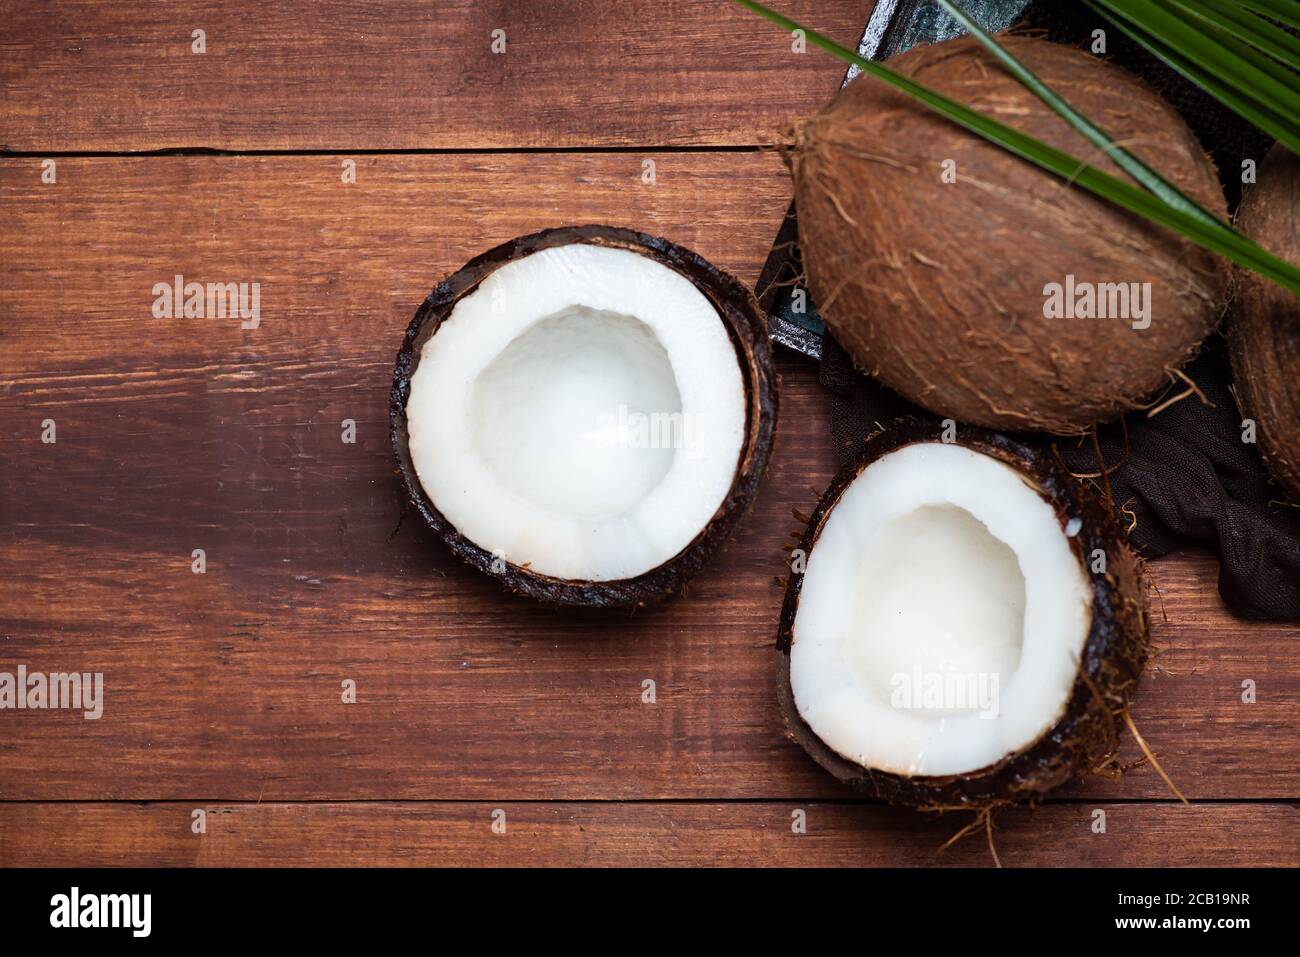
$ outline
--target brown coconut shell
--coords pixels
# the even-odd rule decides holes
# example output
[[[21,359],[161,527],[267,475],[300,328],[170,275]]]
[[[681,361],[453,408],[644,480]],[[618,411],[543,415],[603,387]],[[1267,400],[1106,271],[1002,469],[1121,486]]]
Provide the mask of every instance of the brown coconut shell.
[[[767,335],[766,318],[753,295],[744,285],[694,253],[670,241],[627,229],[596,224],[550,229],[508,241],[480,255],[437,285],[418,309],[405,334],[397,357],[390,399],[390,435],[405,496],[423,522],[455,555],[484,573],[499,579],[510,590],[553,605],[593,608],[635,608],[679,591],[725,542],[754,498],[771,453],[777,413],[777,377]],[[487,276],[505,264],[546,248],[581,243],[629,250],[659,262],[690,280],[712,303],[725,324],[738,359],[747,393],[746,437],[729,492],[707,524],[683,550],[666,563],[633,578],[603,582],[575,581],[547,576],[499,559],[464,536],[434,505],[421,485],[409,452],[406,410],[411,378],[417,368],[423,346],[434,335],[460,299],[474,291]]]
[[[778,698],[790,737],[839,780],[871,796],[896,804],[929,809],[969,808],[982,809],[1036,799],[1086,773],[1110,764],[1116,754],[1123,712],[1138,683],[1148,652],[1149,618],[1142,564],[1106,506],[1054,459],[1012,438],[979,428],[958,428],[956,443],[1012,466],[1054,508],[1063,529],[1076,518],[1081,525],[1069,540],[1092,586],[1093,616],[1072,695],[1060,719],[1033,744],[989,766],[965,774],[944,776],[908,776],[863,767],[835,752],[820,739],[797,711],[790,681],[790,658],[803,575],[789,577],[777,638]],[[810,559],[826,521],[846,489],[870,463],[908,444],[941,441],[940,426],[908,419],[894,423],[872,437],[858,458],[835,477],[812,516],[799,546]],[[1105,571],[1092,571],[1092,557],[1097,548],[1106,554]]]
[[[1235,299],[1227,329],[1235,390],[1244,415],[1256,420],[1258,445],[1271,474],[1285,489],[1294,502],[1300,503],[1300,297],[1250,270],[1236,268]],[[1300,264],[1300,158],[1277,143],[1257,169],[1257,183],[1249,189],[1238,211],[1238,227],[1256,242],[1288,262]]]
[[[918,405],[961,421],[999,429],[1076,433],[1135,407],[1166,385],[1219,319],[1230,273],[1225,262],[1179,236],[1075,187],[986,141],[869,75],[861,75],[800,130],[789,158],[795,182],[800,241],[810,289],[828,326],[861,368]],[[1226,203],[1212,163],[1180,117],[1138,78],[1077,48],[1009,35],[999,39],[1022,62],[1125,146],[1213,212],[1224,212]],[[911,50],[889,62],[892,69],[1126,180],[1114,164],[1012,77],[971,37]],[[1082,282],[1151,283],[1151,326],[1137,330],[1124,318],[1044,318],[1045,284],[1065,282],[1068,274]],[[941,179],[948,161],[955,163],[955,183]]]

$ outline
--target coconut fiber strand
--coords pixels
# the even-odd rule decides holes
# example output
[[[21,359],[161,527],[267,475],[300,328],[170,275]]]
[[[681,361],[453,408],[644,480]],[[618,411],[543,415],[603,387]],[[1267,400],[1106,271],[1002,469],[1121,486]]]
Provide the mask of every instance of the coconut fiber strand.
[[[1300,502],[1288,501],[1283,489],[1270,479],[1256,446],[1243,441],[1242,414],[1233,398],[1225,345],[1216,333],[1185,371],[1210,405],[1193,394],[1151,416],[1141,410],[1099,430],[1098,443],[1107,470],[1112,499],[1137,548],[1148,558],[1181,548],[1200,547],[1215,551],[1220,559],[1219,591],[1230,609],[1241,617],[1300,621]],[[1262,158],[1268,150],[1268,140],[1217,102],[1151,57],[1113,26],[1091,15],[1082,4],[1035,2],[1017,27],[1059,42],[1086,45],[1097,27],[1106,29],[1109,58],[1143,77],[1181,112],[1218,165],[1230,204],[1239,200],[1241,157]],[[853,370],[849,357],[829,337],[824,341],[821,378],[833,395],[832,430],[841,464],[854,456],[864,436],[896,415],[930,415]],[[1078,475],[1095,475],[1102,471],[1091,440],[1041,437],[1032,440],[1055,449],[1067,467]],[[1183,391],[1181,382],[1169,394]]]

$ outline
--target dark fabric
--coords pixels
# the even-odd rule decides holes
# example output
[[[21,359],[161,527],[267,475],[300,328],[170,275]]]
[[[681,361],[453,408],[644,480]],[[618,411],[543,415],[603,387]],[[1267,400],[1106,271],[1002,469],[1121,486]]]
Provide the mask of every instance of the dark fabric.
[[[1216,339],[1185,371],[1211,405],[1192,395],[1150,417],[1143,413],[1130,414],[1121,425],[1103,426],[1098,435],[1103,459],[1112,472],[1111,487],[1116,505],[1131,507],[1138,521],[1130,536],[1147,556],[1159,555],[1195,543],[1217,551],[1220,558],[1219,590],[1229,607],[1241,616],[1300,621],[1300,508],[1287,502],[1285,492],[1270,479],[1255,445],[1245,442],[1242,417],[1230,391],[1230,375],[1223,341]],[[1057,443],[1064,462],[1077,474],[1100,471],[1092,443]]]
[[[1213,406],[1191,395],[1151,417],[1139,411],[1099,430],[1098,443],[1108,476],[1113,503],[1125,528],[1132,522],[1131,541],[1145,557],[1155,557],[1185,546],[1204,546],[1220,556],[1219,591],[1230,609],[1241,617],[1300,621],[1300,507],[1286,502],[1284,492],[1269,477],[1254,445],[1242,441],[1242,418],[1232,398],[1224,344],[1216,337],[1185,371]],[[832,338],[826,337],[821,366],[821,381],[832,393],[832,437],[842,466],[855,456],[870,432],[901,415],[939,419],[855,371],[849,358]],[[1102,472],[1091,440],[1037,437],[1027,439],[1055,450],[1068,469],[1082,477]],[[1100,479],[1089,479],[1103,495]]]
[[[924,414],[901,397],[855,370],[851,359],[829,334],[823,338],[819,380],[832,394],[831,423],[832,438],[840,465],[844,466],[855,457],[868,436],[889,420],[908,414]]]

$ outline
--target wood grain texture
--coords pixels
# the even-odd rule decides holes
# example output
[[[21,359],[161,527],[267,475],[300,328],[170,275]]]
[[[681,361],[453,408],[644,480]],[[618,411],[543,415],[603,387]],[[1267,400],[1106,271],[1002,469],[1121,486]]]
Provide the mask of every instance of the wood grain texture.
[[[314,3],[126,0],[43,3],[0,1],[0,98],[5,106],[0,148],[22,151],[132,151],[186,147],[250,150],[456,149],[754,144],[772,142],[781,127],[812,112],[832,96],[844,74],[844,64],[814,49],[796,54],[789,34],[726,0],[546,0],[441,0],[323,0]],[[791,0],[782,11],[855,46],[870,11],[870,0]],[[205,30],[206,53],[192,53],[194,30]],[[505,32],[505,53],[491,50],[496,29]]]
[[[683,598],[630,617],[571,616],[532,606],[463,567],[401,515],[384,414],[391,367],[403,327],[435,280],[490,244],[552,224],[605,221],[667,235],[752,284],[790,195],[780,161],[770,154],[656,154],[657,184],[642,185],[640,155],[359,156],[358,183],[341,183],[339,157],[181,157],[62,159],[57,184],[41,184],[35,159],[1,160],[0,439],[0,669],[104,671],[107,702],[98,722],[64,712],[0,712],[0,800],[573,800],[842,798],[846,794],[782,736],[771,672],[783,553],[794,507],[806,511],[833,471],[825,395],[804,363],[783,360],[782,415],[773,463],[755,506],[733,543]],[[1229,617],[1215,593],[1213,560],[1185,554],[1154,563],[1158,657],[1132,713],[1172,778],[1193,798],[1291,799],[1300,793],[1300,672],[1293,625],[1243,623]],[[246,331],[233,319],[152,319],[152,285],[180,273],[193,280],[261,282],[262,323]],[[1093,779],[1070,793],[1083,800],[1169,796],[1149,767],[1116,781]],[[207,550],[207,574],[190,573],[191,549]],[[341,704],[340,681],[357,681],[358,703]],[[342,419],[357,421],[357,444],[340,442]],[[45,418],[57,421],[57,444],[40,442]],[[1241,703],[1244,680],[1257,683],[1257,703]],[[656,703],[642,704],[643,680],[656,681]]]
[[[528,804],[386,802],[303,804],[0,804],[0,864],[116,866],[788,866],[993,866],[986,835],[982,830],[941,851],[970,815],[925,816],[876,804],[763,802],[599,803],[547,802]],[[998,816],[993,837],[1002,866],[1261,867],[1293,865],[1300,850],[1300,808],[1292,804],[1217,803],[1188,806],[1163,803],[1053,804],[1013,810]],[[193,834],[194,810],[204,810],[206,833]],[[794,812],[802,810],[807,833],[793,833]],[[493,812],[504,813],[505,833],[493,833]]]

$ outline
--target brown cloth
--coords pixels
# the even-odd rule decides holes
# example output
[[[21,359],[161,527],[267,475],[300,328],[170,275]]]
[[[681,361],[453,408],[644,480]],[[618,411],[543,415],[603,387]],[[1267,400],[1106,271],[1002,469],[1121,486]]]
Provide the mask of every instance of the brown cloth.
[[[1129,537],[1142,555],[1152,558],[1183,547],[1202,546],[1216,551],[1220,558],[1219,591],[1231,611],[1245,618],[1300,621],[1300,507],[1286,502],[1283,490],[1270,479],[1255,446],[1242,441],[1242,417],[1230,392],[1225,344],[1216,335],[1186,372],[1212,406],[1191,395],[1153,416],[1137,411],[1099,430],[1098,441],[1108,474],[1112,497],[1124,525],[1136,520]],[[856,371],[838,344],[826,337],[819,377],[832,394],[832,433],[841,466],[854,458],[868,434],[900,415],[937,418]],[[1057,452],[1068,469],[1082,476],[1101,472],[1091,440],[1022,435],[1023,440]]]

